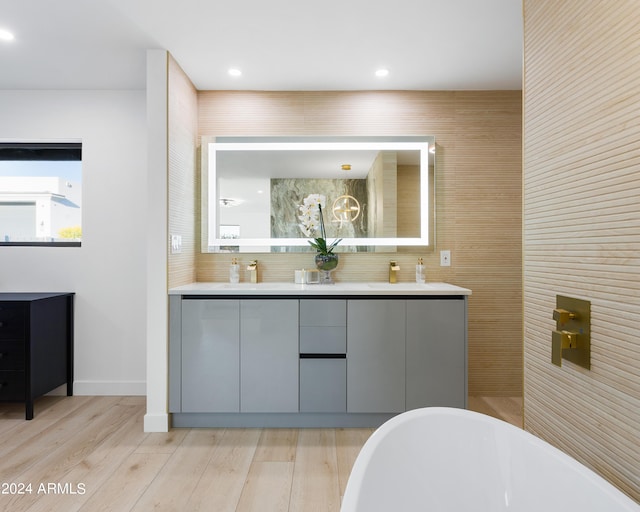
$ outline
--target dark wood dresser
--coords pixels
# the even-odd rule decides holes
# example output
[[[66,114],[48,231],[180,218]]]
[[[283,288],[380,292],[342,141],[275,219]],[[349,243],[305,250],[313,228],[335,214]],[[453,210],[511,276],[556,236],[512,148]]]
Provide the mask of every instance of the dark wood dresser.
[[[0,293],[0,401],[16,401],[25,403],[25,415],[27,420],[32,420],[34,413],[34,400],[39,397],[66,383],[68,397],[73,395],[73,371],[74,293]]]

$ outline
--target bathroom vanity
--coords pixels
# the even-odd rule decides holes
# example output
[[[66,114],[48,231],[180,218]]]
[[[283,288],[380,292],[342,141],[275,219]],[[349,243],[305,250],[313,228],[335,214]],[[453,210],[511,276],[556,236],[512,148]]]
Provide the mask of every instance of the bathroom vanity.
[[[443,283],[339,283],[331,285],[304,285],[289,283],[195,283],[170,290],[169,410],[174,427],[214,426],[219,427],[299,427],[378,426],[395,414],[411,409],[429,406],[467,407],[467,300],[470,290]]]

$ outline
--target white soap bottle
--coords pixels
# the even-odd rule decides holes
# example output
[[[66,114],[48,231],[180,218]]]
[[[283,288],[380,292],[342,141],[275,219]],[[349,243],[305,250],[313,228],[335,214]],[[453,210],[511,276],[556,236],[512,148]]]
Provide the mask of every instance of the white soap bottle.
[[[240,279],[240,275],[239,270],[240,270],[240,266],[238,263],[237,258],[233,258],[230,266],[229,277],[230,283],[239,283]]]
[[[418,258],[418,263],[416,266],[416,283],[425,283],[425,271],[424,267],[423,260],[422,258]]]

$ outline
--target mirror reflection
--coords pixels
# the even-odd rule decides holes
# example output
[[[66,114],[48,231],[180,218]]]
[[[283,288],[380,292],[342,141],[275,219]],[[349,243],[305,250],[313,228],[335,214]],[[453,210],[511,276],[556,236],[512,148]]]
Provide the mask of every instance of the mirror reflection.
[[[313,251],[307,240],[319,236],[320,205],[328,239],[343,238],[337,252],[391,250],[397,246],[412,245],[428,246],[431,234],[434,154],[434,137],[402,137],[274,138],[218,137],[204,145],[203,157],[209,161],[206,170],[208,214],[207,251],[224,252],[284,252]]]

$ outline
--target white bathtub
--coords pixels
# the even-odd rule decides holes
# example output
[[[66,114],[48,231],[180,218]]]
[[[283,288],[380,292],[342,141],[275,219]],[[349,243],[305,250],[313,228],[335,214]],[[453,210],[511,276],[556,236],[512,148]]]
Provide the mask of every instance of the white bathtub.
[[[478,512],[519,511],[552,512],[595,512],[640,511],[640,506],[595,473],[562,452],[531,434],[507,423],[479,413],[458,409],[434,407],[409,411],[393,418],[377,429],[363,447],[355,462],[343,498],[341,512],[471,511]]]

